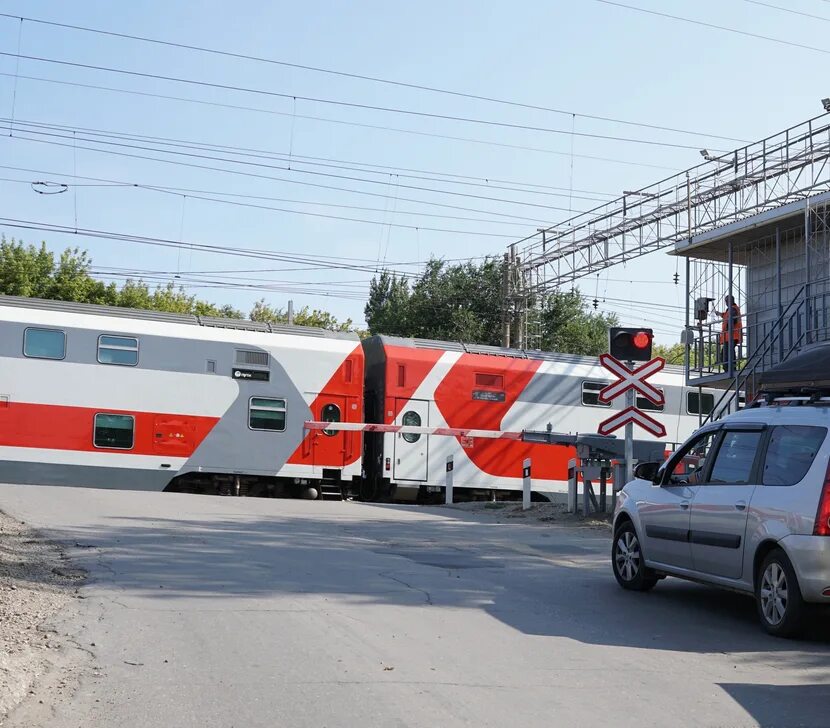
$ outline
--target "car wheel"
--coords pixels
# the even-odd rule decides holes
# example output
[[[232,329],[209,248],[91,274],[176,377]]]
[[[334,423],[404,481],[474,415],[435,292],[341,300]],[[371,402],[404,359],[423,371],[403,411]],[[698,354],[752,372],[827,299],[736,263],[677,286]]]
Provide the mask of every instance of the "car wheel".
[[[800,631],[804,624],[806,605],[802,597],[795,572],[785,553],[780,549],[774,549],[765,558],[758,572],[755,586],[757,610],[763,628],[770,634],[780,637],[793,637]]]
[[[615,577],[620,586],[626,589],[640,591],[647,591],[654,587],[658,579],[645,565],[641,546],[635,529],[631,521],[626,521],[616,529],[612,544],[612,566]]]

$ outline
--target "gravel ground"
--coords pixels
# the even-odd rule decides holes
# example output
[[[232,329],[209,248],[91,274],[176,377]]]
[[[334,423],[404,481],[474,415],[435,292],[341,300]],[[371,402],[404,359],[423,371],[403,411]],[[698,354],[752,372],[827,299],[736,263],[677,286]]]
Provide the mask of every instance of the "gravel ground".
[[[0,512],[0,725],[18,704],[34,693],[35,685],[48,676],[54,679],[56,694],[70,689],[72,672],[64,666],[71,641],[62,634],[58,624],[73,612],[78,596],[77,591],[85,576],[84,572],[70,568],[60,547],[40,537],[25,525]]]
[[[490,514],[496,522],[507,522],[514,520],[531,525],[557,524],[610,530],[611,520],[611,514],[591,514],[587,519],[580,514],[567,513],[566,504],[558,503],[532,503],[530,509],[526,511],[522,510],[522,502],[471,502],[443,506],[439,507],[461,510],[478,514]]]

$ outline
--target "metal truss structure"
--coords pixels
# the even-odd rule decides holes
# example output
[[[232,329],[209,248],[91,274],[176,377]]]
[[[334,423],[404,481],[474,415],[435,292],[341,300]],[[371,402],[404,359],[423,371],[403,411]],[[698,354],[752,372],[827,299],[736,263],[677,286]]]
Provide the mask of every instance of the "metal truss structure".
[[[629,192],[605,205],[583,213],[521,241],[520,265],[524,271],[531,272],[529,293],[538,295],[619,263],[663,249],[728,223],[745,219],[759,212],[811,196],[830,189],[830,116],[822,115],[724,155],[708,157],[705,163],[635,192]]]

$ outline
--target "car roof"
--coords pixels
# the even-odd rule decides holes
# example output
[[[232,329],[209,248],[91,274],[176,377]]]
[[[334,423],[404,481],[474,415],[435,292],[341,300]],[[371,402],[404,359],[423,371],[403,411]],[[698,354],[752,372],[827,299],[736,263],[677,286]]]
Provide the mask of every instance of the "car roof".
[[[792,424],[817,425],[830,427],[830,403],[803,403],[795,404],[793,399],[779,404],[750,407],[731,414],[717,421],[726,426],[731,424],[746,425],[751,423],[768,424]]]

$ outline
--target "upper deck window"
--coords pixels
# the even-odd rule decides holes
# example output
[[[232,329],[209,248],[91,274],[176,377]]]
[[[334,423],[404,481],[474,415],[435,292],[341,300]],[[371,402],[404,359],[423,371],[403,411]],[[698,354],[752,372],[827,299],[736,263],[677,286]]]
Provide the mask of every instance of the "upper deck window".
[[[138,365],[138,339],[133,337],[129,337],[110,335],[101,335],[98,340],[98,351],[97,358],[99,363],[132,366]]]
[[[64,358],[66,353],[66,335],[64,331],[60,330],[40,328],[27,328],[24,333],[24,343],[23,352],[26,357],[60,360]]]

